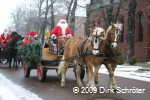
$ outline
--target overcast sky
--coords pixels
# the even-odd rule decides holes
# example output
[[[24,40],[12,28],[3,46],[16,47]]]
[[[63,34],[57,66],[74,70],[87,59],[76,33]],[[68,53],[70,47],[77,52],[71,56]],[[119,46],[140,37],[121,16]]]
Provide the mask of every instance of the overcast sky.
[[[0,20],[0,34],[2,34],[4,29],[7,28],[7,24],[9,24],[10,18],[9,20],[10,14],[10,13],[21,0],[1,0],[0,5],[0,15],[1,13]]]

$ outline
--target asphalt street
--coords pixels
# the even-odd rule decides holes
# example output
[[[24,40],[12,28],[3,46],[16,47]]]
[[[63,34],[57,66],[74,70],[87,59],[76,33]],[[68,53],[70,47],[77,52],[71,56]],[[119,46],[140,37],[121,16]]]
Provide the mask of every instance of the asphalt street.
[[[29,78],[25,77],[24,76],[22,67],[19,67],[18,71],[16,71],[13,67],[11,70],[8,68],[8,64],[1,64],[0,70],[0,74],[1,73],[16,84],[17,84],[30,91],[36,94],[41,98],[44,100],[150,100],[150,83],[148,82],[141,81],[125,78],[119,77],[115,77],[117,83],[118,89],[118,91],[116,92],[108,91],[107,85],[108,83],[109,76],[104,74],[99,74],[99,83],[94,91],[88,91],[88,89],[86,87],[86,76],[84,77],[83,82],[84,87],[80,88],[76,87],[76,79],[74,74],[72,70],[72,68],[68,69],[66,76],[66,88],[61,88],[60,83],[60,79],[58,78],[55,70],[48,70],[47,75],[47,77],[45,82],[39,82],[37,76],[37,70],[32,70],[30,75]],[[25,96],[27,96],[26,93]]]

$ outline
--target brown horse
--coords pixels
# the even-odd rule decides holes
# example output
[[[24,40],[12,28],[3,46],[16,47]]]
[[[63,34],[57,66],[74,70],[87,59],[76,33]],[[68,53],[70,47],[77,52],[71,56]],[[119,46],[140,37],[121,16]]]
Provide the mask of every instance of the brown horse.
[[[105,42],[101,39],[103,39],[105,34],[105,30],[102,28],[98,27],[93,30],[91,30],[92,34],[91,35],[88,39],[85,39],[80,37],[74,36],[68,40],[65,46],[64,55],[62,59],[67,59],[67,60],[60,62],[58,69],[58,75],[60,75],[62,76],[61,81],[61,87],[65,87],[65,77],[67,68],[71,60],[75,60],[78,65],[76,66],[77,83],[79,87],[82,87],[82,83],[80,77],[80,71],[81,67],[79,65],[86,65],[86,71],[88,76],[88,80],[87,85],[89,87],[95,87],[95,85],[94,80],[97,84],[98,82],[98,77],[94,77],[94,76],[98,76],[98,70],[104,60],[103,57]],[[95,68],[95,74],[93,71],[93,65]],[[74,56],[78,56],[79,57],[75,57],[74,59]],[[68,60],[67,58],[72,58]],[[85,54],[82,53],[84,52]]]
[[[118,44],[120,35],[121,35],[122,28],[122,24],[116,23],[118,24],[115,24],[111,23],[111,24],[108,28],[106,32],[105,38],[106,38],[105,50],[104,54],[105,53],[107,59],[104,60],[104,64],[106,67],[109,73],[109,77],[108,88],[112,89],[116,89],[117,87],[114,76],[114,72],[116,67],[117,67],[118,62],[117,62],[119,59],[121,55],[121,50]]]

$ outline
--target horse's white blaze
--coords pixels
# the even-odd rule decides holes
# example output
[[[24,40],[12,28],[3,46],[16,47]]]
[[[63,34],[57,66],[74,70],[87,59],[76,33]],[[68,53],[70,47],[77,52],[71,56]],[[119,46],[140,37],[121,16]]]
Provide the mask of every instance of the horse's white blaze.
[[[99,53],[99,43],[100,43],[99,40],[96,37],[94,38],[94,44],[93,44],[94,49],[97,49],[97,50],[94,50],[92,51],[93,55],[95,55]],[[101,36],[102,32],[104,32],[104,29],[103,28],[97,28],[94,30],[94,33],[93,33],[94,36],[98,35],[97,36]],[[97,42],[95,42],[96,40]],[[96,39],[97,39],[97,40]]]
[[[98,36],[99,36],[102,34],[100,33],[104,31],[104,29],[102,28],[96,28],[94,31],[93,35],[96,35],[96,31]]]
[[[117,43],[117,38],[119,33],[117,34],[115,30],[115,37],[114,41],[116,41],[111,43],[113,49],[114,47],[114,49],[117,48],[118,44]]]
[[[94,49],[98,49],[97,50],[93,50],[92,52],[94,56],[95,55],[99,53],[99,42],[97,38],[97,43],[95,42],[96,40],[96,38],[94,38]]]

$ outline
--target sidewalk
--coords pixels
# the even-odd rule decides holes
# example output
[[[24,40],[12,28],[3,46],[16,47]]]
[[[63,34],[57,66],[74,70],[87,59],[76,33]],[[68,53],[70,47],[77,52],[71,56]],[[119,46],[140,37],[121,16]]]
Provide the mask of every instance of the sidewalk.
[[[139,68],[138,71],[150,71],[150,62],[146,62],[142,63],[138,63],[134,64],[137,66],[141,66],[143,68]]]
[[[144,68],[150,68],[150,62],[146,62],[140,63],[139,62],[134,65],[138,66],[142,66]]]
[[[123,65],[117,65],[117,69],[116,67],[115,72],[114,74],[115,76],[128,78],[138,80],[149,82],[150,82],[150,63],[138,63],[134,65],[125,64]],[[108,72],[104,65],[103,64],[99,71],[99,73],[108,74]]]

